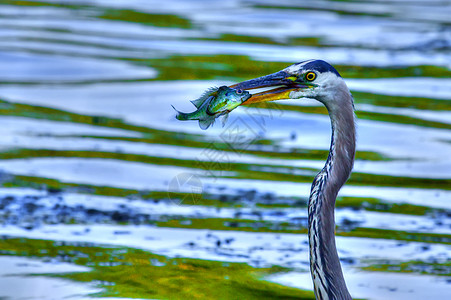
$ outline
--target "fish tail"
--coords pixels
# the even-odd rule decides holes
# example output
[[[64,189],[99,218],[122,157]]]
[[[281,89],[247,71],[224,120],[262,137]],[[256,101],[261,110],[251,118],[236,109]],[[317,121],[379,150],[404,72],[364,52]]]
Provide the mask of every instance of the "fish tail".
[[[176,119],[181,120],[189,120],[190,118],[190,114],[188,113],[184,113],[179,111],[172,105],[171,105],[173,109],[177,112]]]

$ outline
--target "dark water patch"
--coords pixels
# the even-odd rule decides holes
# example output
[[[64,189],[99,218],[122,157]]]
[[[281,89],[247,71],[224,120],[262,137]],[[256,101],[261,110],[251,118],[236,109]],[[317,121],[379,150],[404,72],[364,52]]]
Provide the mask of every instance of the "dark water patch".
[[[91,198],[86,194],[76,194],[54,188],[50,188],[33,195],[18,195],[5,193],[0,199],[0,224],[8,226],[13,225],[30,231],[46,225],[73,224],[91,225],[96,224],[125,225],[153,225],[166,228],[204,229],[228,231],[307,234],[307,215],[296,213],[292,215],[285,209],[277,206],[277,203],[286,203],[286,201],[273,196],[269,204],[267,195],[237,198],[234,202],[214,201],[220,194],[199,197],[199,200],[192,203],[183,200],[179,204],[174,197],[158,199],[145,199],[145,193],[130,195],[127,199],[115,198]],[[377,239],[393,239],[403,241],[409,241],[451,244],[451,236],[444,234],[433,234],[422,232],[390,230],[380,230],[376,228],[366,228],[362,227],[365,221],[358,215],[351,215],[349,210],[338,209],[336,214],[340,217],[336,220],[337,234],[342,236],[363,237]],[[451,212],[438,209],[431,209],[426,213],[434,220],[433,227],[438,228],[446,226],[446,220]],[[205,210],[197,210],[196,207],[201,208],[208,204],[217,208],[216,212],[224,217],[211,217],[211,211]],[[265,204],[257,209],[245,209],[251,205],[251,198],[254,205],[260,203]],[[293,207],[306,208],[306,199]],[[114,234],[131,234],[125,229]],[[337,206],[343,209],[343,205],[339,199]],[[362,209],[358,207],[346,206],[347,208]],[[221,212],[221,208],[225,208],[225,215]],[[145,200],[139,203],[134,203],[139,200]],[[382,212],[382,208],[378,206],[378,210]],[[193,205],[192,210],[186,209]],[[365,210],[370,210],[363,204]],[[366,217],[372,219],[371,214]]]
[[[404,48],[407,50],[424,51],[450,51],[451,49],[451,41],[447,40],[443,38],[437,38],[426,41],[422,41],[410,46]]]
[[[15,175],[13,176],[2,176],[1,186],[7,188],[29,188],[40,191],[43,191],[49,194],[69,192],[72,193],[78,193],[81,195],[93,195],[114,197],[123,198],[130,200],[141,200],[155,202],[163,202],[179,204],[182,202],[187,205],[212,206],[219,207],[231,207],[236,205],[240,206],[240,203],[217,200],[221,197],[204,194],[200,197],[193,200],[191,192],[178,192],[158,191],[142,190],[93,185],[76,183],[64,182],[59,180],[32,176]]]
[[[38,195],[7,195],[0,197],[0,225],[11,225],[30,230],[46,225],[67,224],[82,224],[86,225],[99,224],[118,224],[123,225],[132,224],[136,225],[147,224],[159,225],[167,223],[169,228],[172,221],[182,219],[177,213],[178,204],[174,195],[168,199],[168,193],[161,199],[154,198],[145,200],[146,194],[130,194],[128,199],[114,203],[119,198],[109,198],[113,203],[106,205],[109,199],[90,198],[86,196],[90,194],[70,194],[66,191],[53,189],[46,192],[42,189]],[[202,207],[208,205],[217,207],[218,211],[221,207],[227,207],[223,203],[203,197],[193,203],[190,202],[183,198],[183,205],[195,205]],[[82,200],[72,202],[78,198],[94,200],[99,205],[85,205]],[[144,200],[147,209],[143,209],[143,201],[136,207],[131,203],[138,200]],[[166,208],[168,209],[166,213],[160,211]],[[191,215],[200,214],[193,211]],[[157,196],[155,191],[152,196]]]
[[[15,188],[19,187],[30,188],[37,190],[44,190],[48,192],[53,190],[85,194],[105,196],[118,197],[129,199],[141,199],[146,200],[148,199],[152,201],[168,200],[169,195],[168,192],[141,190],[104,186],[100,186],[85,184],[65,182],[59,180],[32,176],[15,175],[3,180],[0,186],[7,188]],[[177,197],[184,198],[191,194],[187,193],[177,193]]]
[[[83,204],[69,204],[65,199],[65,195],[61,193],[56,195],[32,196],[7,196],[0,198],[0,224],[5,225],[12,225],[29,230],[32,230],[46,224],[133,224],[137,225],[142,224],[149,224],[160,219],[159,217],[148,213],[142,213],[125,205],[117,205],[114,210],[107,210],[100,208],[85,207]]]
[[[159,226],[164,227],[194,229],[207,229],[233,231],[256,232],[286,233],[299,234],[307,234],[307,217],[303,220],[296,218],[282,222],[274,222],[245,219],[227,218],[180,218],[154,223]],[[337,223],[337,227],[336,232],[337,236],[354,237],[377,239],[395,240],[413,242],[444,244],[451,244],[451,235],[413,232],[406,231],[371,228],[359,227],[360,222],[345,218]]]
[[[0,224],[17,226],[28,230],[32,230],[47,224],[121,224],[125,225],[132,224],[138,225],[142,224],[155,225],[162,227],[256,232],[293,233],[305,234],[307,229],[307,215],[299,214],[307,205],[307,198],[277,197],[271,194],[255,193],[243,190],[239,193],[232,195],[222,191],[216,194],[204,193],[194,199],[190,193],[151,192],[97,187],[85,187],[81,185],[61,184],[59,188],[44,188],[41,183],[41,189],[37,195],[20,195],[10,194],[4,189],[4,196],[0,197]],[[336,222],[338,232],[352,233],[348,236],[396,239],[414,241],[425,241],[424,227],[417,227],[417,222],[422,220],[427,221],[424,226],[432,227],[439,230],[449,226],[448,218],[451,214],[449,210],[419,207],[412,205],[389,204],[376,199],[347,198],[338,198],[337,204],[339,217]],[[402,220],[394,222],[393,227],[402,226],[406,221],[422,233],[400,232],[393,230],[377,232],[368,228],[361,228],[365,219],[371,220],[374,216],[370,215],[362,219],[362,211],[370,211],[395,213],[403,215],[426,215],[420,220]],[[448,243],[449,235],[435,234],[431,236],[426,235],[430,242]],[[216,208],[216,212],[224,217],[212,217],[209,210],[195,209],[209,206]],[[89,195],[113,196],[117,198],[90,198]],[[291,216],[285,208],[297,209],[297,213]],[[84,200],[95,204],[84,205]],[[221,208],[226,208],[225,215],[221,212]],[[349,207],[353,210],[341,210]],[[253,206],[259,208],[249,210]],[[139,201],[136,206],[134,201]]]
[[[240,191],[237,193],[228,193],[224,191],[212,191],[209,186],[205,186],[205,192],[194,198],[191,192],[159,191],[143,190],[130,189],[65,182],[54,179],[30,176],[2,174],[1,186],[7,188],[30,188],[38,191],[42,191],[49,195],[60,195],[64,196],[64,193],[77,193],[81,195],[93,195],[123,198],[130,201],[137,200],[149,201],[155,203],[184,204],[182,205],[213,206],[218,208],[225,207],[243,207],[246,205],[253,205],[270,206],[274,208],[283,207],[306,207],[306,199],[293,197],[288,198],[282,197],[277,197],[270,193],[258,193],[251,197],[254,193],[252,190],[248,191]],[[14,199],[14,196],[6,196],[10,199]]]
[[[205,193],[195,198],[192,197],[192,193],[188,192],[161,191],[141,190],[84,184],[65,182],[54,179],[30,176],[17,175],[13,176],[4,176],[1,182],[1,186],[7,188],[29,188],[45,192],[49,194],[60,193],[78,193],[81,195],[93,195],[113,197],[124,198],[130,200],[139,200],[148,201],[156,203],[162,202],[164,203],[190,205],[222,207],[239,207],[244,204],[235,197],[235,201],[229,201],[223,200],[223,195],[219,194],[213,194]]]

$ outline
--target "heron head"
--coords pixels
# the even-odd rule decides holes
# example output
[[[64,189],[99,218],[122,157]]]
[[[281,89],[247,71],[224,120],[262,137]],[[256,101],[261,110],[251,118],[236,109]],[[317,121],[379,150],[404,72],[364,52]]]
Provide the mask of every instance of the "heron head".
[[[294,64],[278,72],[258,78],[245,81],[231,86],[233,88],[238,88],[246,90],[261,88],[272,88],[268,90],[254,94],[243,105],[254,103],[285,99],[312,98],[322,102],[327,106],[341,98],[333,96],[340,91],[349,93],[344,81],[335,68],[328,63],[322,60],[310,60]]]

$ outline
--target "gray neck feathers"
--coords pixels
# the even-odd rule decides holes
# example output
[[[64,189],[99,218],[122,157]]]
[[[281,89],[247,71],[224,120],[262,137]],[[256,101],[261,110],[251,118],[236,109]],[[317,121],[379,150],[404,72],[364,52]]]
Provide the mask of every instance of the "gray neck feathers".
[[[332,101],[325,103],[330,115],[332,127],[332,136],[329,156],[323,169],[315,178],[312,187],[309,203],[309,235],[312,276],[317,299],[351,299],[344,280],[335,243],[335,233],[334,210],[337,193],[347,180],[352,170],[355,153],[355,135],[354,112],[352,98],[347,88],[333,96],[340,101]]]

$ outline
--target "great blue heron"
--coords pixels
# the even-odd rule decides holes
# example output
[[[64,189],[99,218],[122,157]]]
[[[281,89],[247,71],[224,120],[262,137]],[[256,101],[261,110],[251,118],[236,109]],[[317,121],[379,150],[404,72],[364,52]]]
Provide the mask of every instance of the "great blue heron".
[[[334,232],[335,231],[334,210],[337,193],[347,180],[353,167],[355,152],[355,127],[353,97],[344,81],[334,67],[322,60],[310,60],[294,64],[276,73],[232,85],[232,87],[246,90],[267,87],[275,87],[273,89],[255,94],[243,104],[284,99],[313,98],[324,104],[328,111],[331,120],[332,134],[329,155],[323,168],[314,179],[311,189],[308,207],[308,229],[310,256],[310,268],[314,286],[314,292],[317,299],[334,299],[338,300],[347,299],[352,299],[346,286],[336,248]]]

